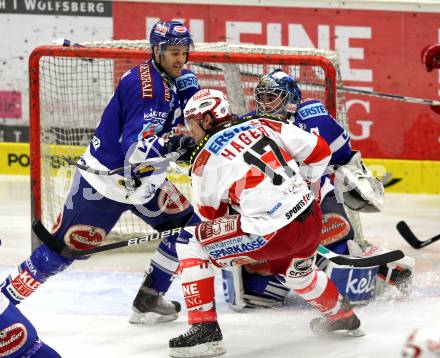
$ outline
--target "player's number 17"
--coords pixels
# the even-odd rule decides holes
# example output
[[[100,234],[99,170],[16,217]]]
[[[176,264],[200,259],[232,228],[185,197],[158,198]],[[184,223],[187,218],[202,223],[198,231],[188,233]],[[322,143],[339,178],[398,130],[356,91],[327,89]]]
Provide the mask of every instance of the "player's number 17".
[[[267,153],[272,152],[275,157],[281,166],[282,166],[287,177],[291,178],[296,174],[293,170],[287,163],[283,155],[279,146],[271,139],[266,137],[262,137],[259,141],[254,144],[251,148],[254,152],[260,155],[260,157],[255,156],[255,155],[248,151],[246,151],[243,155],[245,162],[250,165],[253,165],[270,178],[271,178],[274,185],[280,185],[283,183],[284,179],[282,175],[275,172],[270,166],[271,163],[263,159],[263,155]]]

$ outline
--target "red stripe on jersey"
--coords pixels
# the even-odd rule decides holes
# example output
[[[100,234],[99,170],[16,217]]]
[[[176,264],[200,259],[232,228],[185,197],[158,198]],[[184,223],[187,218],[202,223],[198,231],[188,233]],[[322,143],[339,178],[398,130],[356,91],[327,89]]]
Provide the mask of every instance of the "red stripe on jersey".
[[[278,161],[278,160],[274,152],[270,151],[261,156],[261,159],[273,169],[277,169],[283,165]],[[281,146],[279,148],[283,157],[286,162],[288,162],[293,159],[287,152],[288,151],[284,150]]]
[[[240,197],[243,190],[255,187],[264,180],[265,174],[258,169],[252,166],[250,170],[246,174],[243,178],[233,183],[229,190],[229,197],[232,203],[238,204],[240,201]],[[261,160],[274,170],[275,170],[283,165],[278,161],[274,152],[270,151],[261,156]],[[284,158],[287,162],[293,159],[284,149],[280,147],[281,152]]]
[[[227,215],[228,211],[228,203],[226,202],[221,202],[219,207],[215,208],[211,206],[198,206],[198,209],[201,215],[205,218],[211,220]]]
[[[211,155],[211,153],[203,149],[199,154],[193,164],[192,169],[192,173],[200,177],[203,175],[203,170]]]
[[[229,197],[232,203],[238,204],[240,201],[240,197],[243,190],[255,187],[264,180],[265,176],[260,170],[252,167],[246,174],[244,177],[237,181],[232,184],[229,190]]]
[[[318,140],[316,145],[312,152],[304,161],[305,164],[316,163],[331,155],[331,152],[329,147],[327,143],[322,137],[318,136],[317,135]]]
[[[273,130],[279,133],[281,133],[282,125],[282,123],[277,121],[272,121],[268,119],[260,119],[259,121],[263,124],[269,127]]]

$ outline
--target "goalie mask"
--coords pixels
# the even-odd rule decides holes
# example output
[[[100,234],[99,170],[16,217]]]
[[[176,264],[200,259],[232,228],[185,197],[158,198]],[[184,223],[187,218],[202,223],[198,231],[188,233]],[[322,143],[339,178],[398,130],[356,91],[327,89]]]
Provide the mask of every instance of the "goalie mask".
[[[212,126],[216,126],[221,123],[226,121],[230,121],[232,116],[230,107],[230,103],[226,96],[220,91],[212,89],[202,89],[196,93],[190,98],[185,107],[184,112],[185,124],[188,129],[191,130],[189,123],[190,120],[196,120],[200,122],[207,113],[209,113],[213,119]]]
[[[440,357],[440,326],[436,327],[426,328],[415,330],[408,338],[402,352],[401,356],[405,358],[431,358]]]
[[[149,41],[152,49],[155,46],[157,46],[159,50],[159,54],[161,54],[165,51],[167,46],[188,46],[188,50],[193,50],[194,44],[189,31],[181,22],[177,21],[168,21],[166,22],[157,22],[153,27],[150,33]]]
[[[262,77],[255,90],[256,111],[257,115],[272,115],[285,118],[296,112],[298,104],[300,104],[302,95],[295,79],[279,69],[276,69],[267,75]]]

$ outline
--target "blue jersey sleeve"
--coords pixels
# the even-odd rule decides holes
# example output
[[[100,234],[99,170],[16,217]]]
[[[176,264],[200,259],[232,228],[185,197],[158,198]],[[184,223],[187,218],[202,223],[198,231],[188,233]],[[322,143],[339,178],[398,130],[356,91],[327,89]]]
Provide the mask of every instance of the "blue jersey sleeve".
[[[200,87],[196,76],[189,70],[183,70],[182,75],[176,79],[172,80],[161,74],[152,60],[126,71],[121,79],[112,97],[106,107],[95,131],[95,135],[90,146],[90,154],[109,168],[121,167],[127,159],[131,164],[162,156],[166,153],[162,136],[172,131],[175,127],[184,126],[183,111],[183,106],[192,95],[198,91]]]
[[[184,69],[181,76],[175,79],[177,90],[178,97],[183,110],[186,104],[191,97],[201,88],[198,80],[195,74],[189,70]]]
[[[350,138],[348,132],[335,120],[330,115],[323,121],[322,128],[320,135],[326,140],[330,147],[332,154],[330,164],[337,164],[342,165],[347,163],[350,159],[351,153]]]
[[[337,164],[342,165],[347,163],[350,159],[351,152],[350,139],[348,132],[328,113],[321,101],[311,100],[303,103],[299,106],[297,112],[294,117],[295,122],[300,128],[319,135],[324,138],[330,147],[332,154],[330,164]]]

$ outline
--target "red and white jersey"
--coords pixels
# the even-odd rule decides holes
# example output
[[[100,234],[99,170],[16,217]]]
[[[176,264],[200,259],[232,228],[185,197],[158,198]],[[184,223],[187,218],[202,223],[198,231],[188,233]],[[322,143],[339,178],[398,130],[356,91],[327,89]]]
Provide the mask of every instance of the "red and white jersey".
[[[319,180],[331,157],[331,152],[326,142],[319,136],[306,132],[289,122],[271,118],[262,117],[236,123],[215,133],[209,137],[194,158],[192,168],[192,195],[194,206],[201,216],[206,219],[214,219],[227,214],[229,204],[241,215],[241,225],[244,232],[261,235],[267,235],[287,225],[306,209],[314,198],[306,181],[315,182]]]

